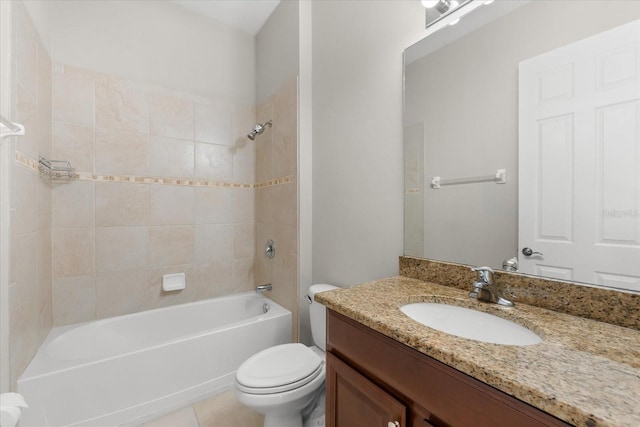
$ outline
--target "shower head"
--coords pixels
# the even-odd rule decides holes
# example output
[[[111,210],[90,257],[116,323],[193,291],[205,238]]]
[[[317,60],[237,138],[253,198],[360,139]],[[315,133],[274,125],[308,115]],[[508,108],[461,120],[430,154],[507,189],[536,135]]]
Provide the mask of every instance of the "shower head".
[[[253,129],[247,136],[249,139],[253,141],[257,135],[259,135],[263,133],[267,126],[272,127],[272,121],[270,120],[262,124],[260,123],[256,124],[256,125]]]

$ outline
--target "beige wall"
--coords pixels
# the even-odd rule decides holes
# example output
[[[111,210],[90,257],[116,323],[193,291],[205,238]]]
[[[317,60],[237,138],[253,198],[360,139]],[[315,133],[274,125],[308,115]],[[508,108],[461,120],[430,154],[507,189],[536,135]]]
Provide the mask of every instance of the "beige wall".
[[[298,75],[299,61],[298,49],[299,45],[299,19],[298,15],[299,9],[299,1],[281,1],[277,7],[256,36],[256,99],[258,104],[263,103],[285,84],[290,80],[292,76]]]
[[[244,136],[254,123],[254,108],[237,106],[212,99],[56,63],[53,74],[53,157],[69,160],[81,175],[81,181],[56,186],[53,191],[53,302],[54,324],[59,325],[107,317],[249,290],[254,287],[253,268],[255,231],[253,190],[255,161],[254,144]],[[162,292],[161,287],[162,274],[186,273],[187,289],[177,292]]]
[[[105,1],[97,0],[72,1],[56,0],[52,20],[52,57],[57,62],[77,67],[211,97],[222,102],[247,106],[255,104],[255,44],[254,37],[212,19],[194,13],[168,1],[156,0]]]
[[[12,162],[10,200],[12,210],[10,218],[11,235],[10,248],[9,312],[10,383],[14,390],[17,378],[28,364],[52,326],[51,284],[51,187],[34,171]],[[16,72],[11,83],[14,92],[13,120],[24,125],[27,130],[25,136],[16,138],[15,149],[10,152],[15,156],[15,150],[36,158],[40,154],[46,156],[51,155],[51,61],[44,44],[22,2],[13,2],[13,37],[14,41],[13,60]]]
[[[640,17],[640,3],[628,1],[548,1],[532,2],[484,27],[409,65],[406,70],[406,119],[413,123],[424,123],[426,194],[424,212],[426,219],[424,253],[415,252],[415,248],[406,254],[462,263],[500,267],[503,261],[517,255],[518,161],[518,66],[519,62]],[[429,183],[432,176],[450,178],[488,175],[504,167],[507,171],[507,185],[480,184],[454,186],[439,190],[430,190]]]
[[[402,52],[424,32],[425,12],[419,1],[313,1],[313,282],[350,285],[399,273],[397,257],[403,253],[403,203]]]

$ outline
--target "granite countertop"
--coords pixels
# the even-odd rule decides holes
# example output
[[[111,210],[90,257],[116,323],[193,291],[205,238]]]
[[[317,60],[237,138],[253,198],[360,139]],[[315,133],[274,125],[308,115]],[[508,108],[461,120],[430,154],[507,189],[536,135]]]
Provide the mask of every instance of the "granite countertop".
[[[351,287],[316,294],[315,299],[329,308],[521,400],[574,425],[590,427],[613,426],[640,427],[640,331],[522,304],[509,308],[477,301],[468,297],[464,290],[399,276]],[[494,314],[516,322],[532,330],[543,338],[543,343],[527,346],[509,346],[485,343],[450,335],[425,326],[404,315],[399,309],[401,305],[421,301],[450,303]]]

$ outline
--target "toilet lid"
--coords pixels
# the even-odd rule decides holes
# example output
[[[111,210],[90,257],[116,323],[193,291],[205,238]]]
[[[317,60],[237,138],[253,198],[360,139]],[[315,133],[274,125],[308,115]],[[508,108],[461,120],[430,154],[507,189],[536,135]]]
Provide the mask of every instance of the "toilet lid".
[[[296,343],[275,346],[262,351],[247,359],[239,368],[236,374],[236,379],[239,384],[247,388],[256,389],[271,389],[275,388],[281,391],[298,387],[303,385],[315,378],[319,373],[323,364],[322,359],[314,352],[303,344]]]

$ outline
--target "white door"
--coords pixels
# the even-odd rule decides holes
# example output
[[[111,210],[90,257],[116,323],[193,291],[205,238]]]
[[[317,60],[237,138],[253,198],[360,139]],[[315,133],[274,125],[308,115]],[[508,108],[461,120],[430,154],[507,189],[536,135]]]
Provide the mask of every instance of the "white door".
[[[519,264],[521,272],[556,278],[640,291],[640,20],[630,23],[522,62],[519,66]],[[542,253],[526,256],[522,252],[526,248]]]

